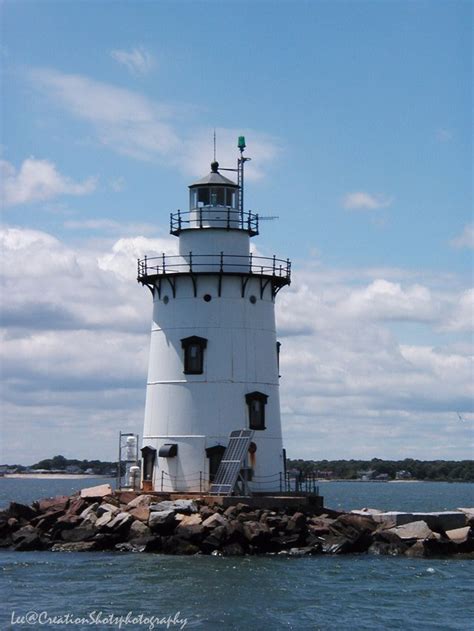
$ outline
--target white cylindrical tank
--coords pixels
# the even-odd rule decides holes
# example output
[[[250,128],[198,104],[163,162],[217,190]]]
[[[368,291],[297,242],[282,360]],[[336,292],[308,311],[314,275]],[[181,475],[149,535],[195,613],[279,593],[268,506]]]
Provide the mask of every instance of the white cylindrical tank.
[[[136,436],[128,436],[126,440],[125,457],[126,461],[136,461],[137,453],[136,454],[137,446],[137,441]]]

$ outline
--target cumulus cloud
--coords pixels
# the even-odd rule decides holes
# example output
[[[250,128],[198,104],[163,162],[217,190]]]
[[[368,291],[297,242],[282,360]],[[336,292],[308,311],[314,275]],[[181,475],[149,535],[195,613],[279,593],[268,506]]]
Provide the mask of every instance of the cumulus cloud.
[[[31,157],[23,161],[18,171],[11,163],[4,160],[0,161],[1,186],[0,195],[5,206],[11,206],[52,199],[62,195],[70,195],[77,196],[89,194],[95,190],[97,183],[97,178],[91,177],[82,182],[77,182],[59,172],[55,164],[47,160]]]
[[[393,202],[393,198],[389,198],[385,196],[377,194],[373,194],[361,191],[355,191],[357,192],[352,192],[345,195],[342,201],[344,208],[352,210],[376,210],[390,206]]]
[[[458,236],[451,240],[450,244],[454,247],[459,249],[464,248],[474,249],[474,224],[469,224],[464,227],[463,232]]]
[[[158,103],[137,92],[121,88],[80,75],[72,75],[45,68],[30,71],[30,78],[35,86],[59,107],[92,125],[99,141],[113,150],[135,159],[151,161],[157,160],[180,169],[187,174],[197,176],[209,169],[209,163],[213,153],[213,130],[209,128],[184,128],[175,108],[162,103]],[[249,153],[254,160],[248,168],[246,174],[247,179],[258,179],[263,177],[267,167],[279,154],[278,142],[273,138],[255,130],[221,128],[217,130],[218,158],[223,165],[234,165],[236,160],[236,144],[238,136],[246,133],[251,142]]]
[[[465,329],[474,291],[452,287],[453,281],[437,278],[432,282],[395,269],[335,270],[296,264],[293,284],[277,296],[277,318],[281,352],[281,398],[285,439],[288,455],[311,458],[352,457],[469,457],[469,433],[472,417],[472,345]],[[101,441],[101,452],[113,459],[118,430],[142,432],[151,307],[150,293],[136,283],[136,259],[146,254],[176,253],[176,238],[150,238],[143,235],[100,242],[76,241],[73,247],[49,234],[34,230],[7,228],[0,233],[3,277],[1,285],[5,304],[2,323],[4,443],[10,451],[1,460],[29,462],[50,455],[48,435],[54,431],[57,449],[69,456],[97,457],[97,440]],[[406,340],[398,327],[424,326],[423,340]],[[459,411],[468,422],[460,423],[455,411]],[[26,447],[23,435],[31,436]]]
[[[153,57],[143,46],[139,46],[127,51],[128,50],[119,49],[113,50],[109,53],[113,59],[127,68],[133,75],[146,75],[152,70],[155,64],[155,61]]]

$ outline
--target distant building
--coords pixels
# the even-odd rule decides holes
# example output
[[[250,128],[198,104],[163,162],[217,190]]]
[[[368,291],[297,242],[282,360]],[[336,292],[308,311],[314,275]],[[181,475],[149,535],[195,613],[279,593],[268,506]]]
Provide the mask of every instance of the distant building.
[[[401,470],[396,472],[396,476],[395,476],[397,480],[403,480],[410,479],[412,478],[412,474],[408,471],[404,470]]]

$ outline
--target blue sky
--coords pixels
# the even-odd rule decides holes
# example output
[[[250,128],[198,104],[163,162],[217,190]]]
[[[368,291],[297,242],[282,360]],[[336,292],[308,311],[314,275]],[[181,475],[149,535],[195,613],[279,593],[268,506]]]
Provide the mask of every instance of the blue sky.
[[[187,184],[206,173],[212,154],[212,129],[217,128],[218,159],[227,165],[234,159],[236,136],[245,132],[248,146],[248,208],[280,219],[266,222],[255,245],[263,253],[293,258],[294,280],[277,313],[286,355],[287,382],[282,381],[282,410],[289,455],[309,457],[403,456],[426,457],[470,457],[472,426],[472,4],[468,2],[98,2],[2,2],[2,157],[4,173],[3,225],[7,261],[3,297],[7,303],[4,407],[10,451],[5,457],[27,460],[18,423],[38,437],[38,456],[69,449],[66,438],[53,447],[37,432],[41,422],[51,429],[73,427],[85,457],[95,456],[76,423],[81,418],[85,428],[101,419],[105,442],[113,439],[117,421],[110,402],[120,410],[124,424],[141,432],[150,304],[133,282],[133,259],[142,250],[174,247],[167,233],[169,212],[187,206]],[[83,349],[109,344],[123,368],[116,377],[102,381],[92,358],[61,350],[76,337]],[[363,422],[368,428],[350,450],[341,443],[347,425]],[[27,257],[34,249],[35,280],[18,271]],[[307,352],[306,385],[295,379],[302,351]],[[109,322],[107,308],[123,310],[121,324]],[[439,448],[440,431],[449,436]],[[64,273],[54,274],[54,261]]]

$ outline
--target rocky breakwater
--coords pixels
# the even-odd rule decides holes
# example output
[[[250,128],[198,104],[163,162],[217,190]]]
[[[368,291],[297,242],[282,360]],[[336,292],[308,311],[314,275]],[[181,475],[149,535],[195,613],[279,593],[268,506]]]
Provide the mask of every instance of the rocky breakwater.
[[[463,509],[449,513],[428,514],[382,513],[378,511],[359,511],[351,513],[340,513],[326,509],[306,511],[291,509],[257,509],[241,503],[224,508],[218,504],[208,505],[210,498],[165,500],[156,496],[129,492],[114,493],[108,485],[100,485],[70,497],[65,496],[40,500],[28,506],[12,502],[8,508],[0,513],[0,547],[21,551],[27,550],[78,551],[108,550],[138,552],[157,552],[167,554],[194,554],[235,555],[274,553],[295,556],[325,554],[360,553],[417,556],[474,555],[474,509]]]

